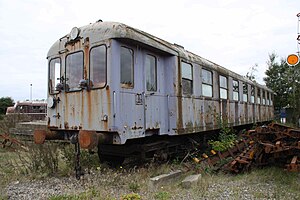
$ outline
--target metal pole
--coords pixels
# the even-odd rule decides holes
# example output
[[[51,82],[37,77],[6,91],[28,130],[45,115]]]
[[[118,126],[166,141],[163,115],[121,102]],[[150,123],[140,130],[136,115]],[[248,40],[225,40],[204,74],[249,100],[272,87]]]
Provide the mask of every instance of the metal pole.
[[[32,84],[30,84],[30,100],[32,103]]]

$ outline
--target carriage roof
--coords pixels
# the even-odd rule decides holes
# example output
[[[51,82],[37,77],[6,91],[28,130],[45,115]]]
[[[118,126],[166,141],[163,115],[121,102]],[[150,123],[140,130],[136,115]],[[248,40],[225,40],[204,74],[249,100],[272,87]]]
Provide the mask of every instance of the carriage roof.
[[[118,22],[106,22],[98,21],[98,22],[87,25],[79,28],[79,38],[89,38],[90,45],[104,41],[110,39],[117,39],[131,41],[145,45],[170,55],[178,56],[187,61],[191,62],[196,63],[207,68],[215,70],[221,73],[244,81],[250,84],[255,85],[270,91],[272,91],[265,86],[251,81],[238,74],[227,69],[215,63],[193,53],[186,50],[180,45],[170,43],[157,37],[145,32]],[[57,54],[65,49],[65,45],[70,41],[70,34],[67,34],[54,43],[48,52],[47,57],[51,57]]]

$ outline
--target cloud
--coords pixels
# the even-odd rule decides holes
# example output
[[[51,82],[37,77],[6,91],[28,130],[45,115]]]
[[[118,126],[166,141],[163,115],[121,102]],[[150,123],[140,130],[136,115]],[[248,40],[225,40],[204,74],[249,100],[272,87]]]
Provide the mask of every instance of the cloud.
[[[288,1],[272,0],[261,1],[257,0],[246,0],[242,2],[235,0],[218,0],[214,1],[196,0],[170,0],[164,1],[160,0],[144,1],[137,0],[127,1],[98,1],[88,0],[84,1],[36,0],[22,1],[0,0],[0,34],[2,47],[0,51],[0,67],[2,78],[0,85],[0,96],[11,96],[17,100],[28,99],[28,92],[29,84],[33,83],[33,98],[46,98],[47,84],[47,66],[46,55],[48,50],[55,41],[69,32],[73,26],[82,26],[94,22],[99,19],[106,21],[118,21],[150,33],[172,43],[180,44],[188,50],[240,74],[245,75],[251,66],[257,63],[259,67],[258,74],[261,83],[265,71],[268,54],[274,51],[280,56],[284,57],[297,51],[296,34],[297,20],[296,15],[299,11],[300,2],[295,0]]]

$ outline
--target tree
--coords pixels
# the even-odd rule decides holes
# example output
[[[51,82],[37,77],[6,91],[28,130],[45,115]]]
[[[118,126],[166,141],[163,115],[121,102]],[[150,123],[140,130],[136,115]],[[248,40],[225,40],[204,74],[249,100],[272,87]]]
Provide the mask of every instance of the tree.
[[[15,105],[14,104],[14,100],[10,97],[1,97],[0,100],[0,115],[2,115],[6,114],[6,111],[7,107]]]
[[[272,89],[275,93],[274,100],[274,106],[276,110],[280,110],[280,109],[285,107],[289,107],[293,109],[293,114],[292,119],[295,124],[299,118],[300,104],[299,100],[300,94],[300,78],[299,74],[300,66],[299,64],[295,66],[290,66],[286,63],[285,59],[281,58],[280,62],[275,60],[279,57],[275,53],[269,54],[269,59],[267,62],[268,68],[265,73],[267,76],[264,80],[268,88]]]
[[[258,65],[257,62],[254,66],[250,67],[249,71],[250,70],[251,71],[247,72],[247,75],[246,73],[245,78],[249,79],[251,81],[256,82],[256,77],[255,73],[257,72]]]

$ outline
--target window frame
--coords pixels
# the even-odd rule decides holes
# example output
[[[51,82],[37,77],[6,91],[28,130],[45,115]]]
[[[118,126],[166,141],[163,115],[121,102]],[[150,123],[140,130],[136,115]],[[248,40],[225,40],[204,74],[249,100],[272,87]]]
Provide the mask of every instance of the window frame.
[[[107,83],[107,67],[108,69],[107,65],[108,63],[107,61],[108,57],[107,48],[106,44],[99,44],[101,45],[97,45],[92,47],[91,48],[89,52],[89,83],[90,87],[92,90],[97,89],[102,89],[106,87]],[[105,82],[103,86],[97,87],[93,87],[94,85],[95,84],[91,85],[91,81],[94,83],[94,82],[95,81],[91,80],[91,69],[92,69],[91,62],[91,57],[92,59],[91,54],[92,50],[98,47],[104,46],[105,48]]]
[[[59,59],[60,63],[60,73],[59,71],[60,76],[59,78],[63,77],[62,76],[62,61],[61,57],[53,57],[55,58],[51,58],[49,61],[48,66],[48,91],[50,95],[51,93],[51,95],[59,93],[58,91],[55,91],[56,84],[54,87],[53,93],[51,90],[52,86],[52,84],[50,88],[50,65],[51,61],[58,59]],[[61,83],[61,80],[58,81]]]
[[[121,46],[120,47],[120,82],[121,88],[129,89],[133,89],[134,87],[134,73],[135,69],[134,71],[135,66],[134,59],[135,54],[133,48],[123,45]],[[122,48],[124,48],[131,51],[132,53],[131,58],[132,56],[132,68],[131,66],[132,70],[131,75],[132,79],[132,83],[128,84],[129,83],[122,83],[122,52],[121,54]]]
[[[224,75],[219,75],[219,91],[220,99],[228,99],[228,77]],[[222,87],[221,84],[221,77],[225,78],[226,82],[226,88]],[[226,98],[222,98],[221,95],[221,90],[226,90]]]
[[[268,91],[266,91],[266,105],[269,106],[270,104],[270,96]]]
[[[157,76],[157,57],[155,55],[147,53],[145,57],[145,63],[146,79],[145,77],[146,81],[146,91],[151,92],[157,92],[158,88],[157,79],[158,81]],[[154,63],[155,63],[154,67],[155,73],[153,81],[154,79],[155,81],[155,90],[148,90],[148,85],[147,83],[148,75],[146,67],[146,61],[147,57],[151,57],[154,58]],[[151,77],[151,72],[150,75]]]
[[[69,93],[70,92],[74,92],[81,91],[82,89],[78,87],[78,89],[69,90],[71,89],[68,86],[67,88],[67,84],[69,77],[67,77],[67,60],[68,56],[78,53],[82,53],[82,75],[81,79],[85,78],[84,77],[84,52],[82,50],[78,51],[72,52],[66,55],[65,60],[65,79],[66,77],[65,84],[65,91]],[[79,82],[78,83],[79,85]]]
[[[266,105],[266,91],[264,90],[262,90],[262,105]]]
[[[185,61],[181,61],[181,77],[182,93],[184,95],[193,95],[194,91],[193,93],[194,86],[193,79],[193,66],[192,64]],[[190,80],[189,77],[184,77],[183,74],[183,63],[188,66],[190,66],[191,78]],[[191,88],[189,89],[191,89],[190,93],[186,93],[184,90],[183,83],[183,81],[189,81],[191,84]]]
[[[262,89],[261,88],[257,88],[257,104],[261,104],[260,105],[262,104],[262,100],[261,95]]]
[[[233,101],[239,101],[240,99],[239,92],[240,94],[239,88],[239,84],[240,86],[239,81],[238,79],[232,79],[232,88],[233,96],[232,97]],[[234,82],[238,83],[237,84],[237,88],[235,88]],[[233,94],[237,93],[237,99],[233,98],[236,96]]]
[[[254,85],[250,85],[251,90],[250,93],[250,103],[254,104],[255,102],[255,86]]]
[[[202,68],[201,71],[201,84],[202,94],[200,94],[204,97],[214,98],[212,97],[214,97],[213,82],[213,71],[211,70],[205,69],[207,68]],[[210,73],[211,77],[211,83],[204,82],[203,77],[204,77],[203,75],[203,71],[206,71]],[[205,86],[207,86],[211,87],[211,96],[205,95],[204,96],[203,90],[204,92],[203,88],[203,84]]]
[[[245,82],[243,82],[243,98],[243,102],[249,102],[248,99],[248,95],[249,97],[248,92],[248,84]],[[246,99],[245,101],[245,96],[244,95],[246,95]],[[246,92],[245,94],[245,90],[246,88]]]

